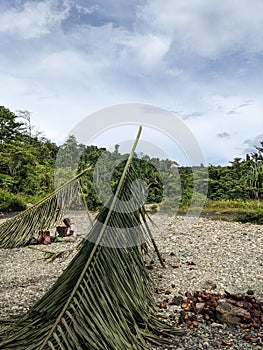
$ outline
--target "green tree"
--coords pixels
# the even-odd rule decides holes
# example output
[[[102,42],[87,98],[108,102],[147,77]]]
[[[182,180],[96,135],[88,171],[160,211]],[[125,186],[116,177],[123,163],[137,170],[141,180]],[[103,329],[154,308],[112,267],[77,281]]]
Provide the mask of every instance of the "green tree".
[[[0,144],[0,187],[4,190],[15,195],[32,196],[36,198],[43,197],[53,189],[53,174],[54,162],[58,147],[52,142],[45,138],[32,137],[29,133],[25,131],[26,126],[22,123],[17,121],[18,116],[11,112],[6,107],[0,107],[0,116],[1,128],[0,133],[1,137]]]
[[[257,151],[252,152],[251,155],[247,154],[246,159],[246,172],[244,178],[247,185],[251,194],[251,198],[255,200],[256,200],[260,199],[263,193],[263,142],[259,142],[261,146],[257,147],[256,148]]]
[[[17,121],[17,116],[12,112],[8,109],[3,106],[0,106],[0,143],[9,142],[10,142],[20,137],[21,134],[24,129],[23,127],[23,123]]]

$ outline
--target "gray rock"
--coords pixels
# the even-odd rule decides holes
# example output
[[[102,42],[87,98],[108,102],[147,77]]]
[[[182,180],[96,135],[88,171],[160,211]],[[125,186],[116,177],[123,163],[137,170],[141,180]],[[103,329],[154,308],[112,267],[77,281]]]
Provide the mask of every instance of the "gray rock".
[[[222,322],[229,324],[237,324],[241,322],[243,320],[249,320],[251,317],[249,312],[239,307],[233,305],[227,302],[223,299],[222,300],[218,300],[218,304],[219,304],[216,309],[218,319]]]
[[[206,303],[201,302],[200,303],[196,303],[196,309],[198,310],[202,310],[204,308],[205,304]]]

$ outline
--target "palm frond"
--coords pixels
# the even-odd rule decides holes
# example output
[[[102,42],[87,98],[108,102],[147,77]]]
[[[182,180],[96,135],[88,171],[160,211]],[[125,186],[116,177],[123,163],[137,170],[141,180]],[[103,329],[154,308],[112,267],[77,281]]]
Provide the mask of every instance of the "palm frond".
[[[41,229],[46,230],[55,225],[62,217],[63,213],[73,198],[75,198],[78,194],[78,179],[91,168],[87,168],[75,177],[61,186],[56,190],[41,201],[35,205],[9,219],[0,225],[0,248],[11,248],[24,246],[28,244],[33,234]]]
[[[140,247],[141,242],[147,230],[143,229],[142,213],[146,213],[142,204],[138,208],[138,199],[132,200],[133,188],[132,168],[130,164],[135,146],[129,158],[115,194],[99,213],[93,226],[84,241],[81,249],[51,289],[24,316],[5,327],[0,333],[0,348],[7,350],[18,349],[23,350],[44,350],[48,349],[57,350],[85,350],[89,349],[98,350],[146,350],[148,341],[159,344],[163,343],[167,344],[166,338],[159,336],[168,334],[172,337],[179,334],[178,330],[172,328],[165,324],[156,313],[151,281],[144,263]]]

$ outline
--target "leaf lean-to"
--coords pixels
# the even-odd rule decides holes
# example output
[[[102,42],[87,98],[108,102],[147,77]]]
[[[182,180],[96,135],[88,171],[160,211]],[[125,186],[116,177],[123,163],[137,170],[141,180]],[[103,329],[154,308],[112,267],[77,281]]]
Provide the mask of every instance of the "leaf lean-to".
[[[34,232],[38,232],[40,229],[47,230],[61,220],[64,211],[70,201],[78,195],[79,189],[78,181],[80,177],[84,175],[92,167],[88,167],[76,176],[61,186],[35,205],[9,219],[0,225],[0,248],[14,248],[24,246],[29,243]]]
[[[145,267],[140,244],[144,241],[147,230],[143,228],[146,213],[143,204],[138,208],[138,201],[130,200],[134,194],[132,173],[133,169],[131,162],[141,129],[141,127],[115,193],[106,205],[101,209],[80,250],[50,290],[30,309],[28,313],[4,327],[0,333],[0,348],[6,350],[18,349],[23,350],[44,350],[49,349],[60,350],[143,350],[148,348],[148,341],[161,344],[169,341],[160,335],[168,334],[172,337],[181,333],[176,329],[172,328],[165,323],[156,312],[153,294],[152,282]]]

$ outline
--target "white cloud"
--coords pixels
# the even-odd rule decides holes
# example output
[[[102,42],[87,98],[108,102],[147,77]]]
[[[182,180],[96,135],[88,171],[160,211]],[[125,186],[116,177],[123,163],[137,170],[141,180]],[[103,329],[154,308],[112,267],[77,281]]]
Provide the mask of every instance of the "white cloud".
[[[122,33],[122,37],[116,38],[116,44],[121,44],[124,51],[126,51],[126,57],[138,62],[145,68],[149,70],[156,68],[157,65],[161,63],[165,55],[169,50],[171,41],[166,36],[153,34],[152,33],[144,34],[132,34],[125,32],[127,33]]]
[[[91,14],[96,10],[98,9],[98,5],[90,6],[84,6],[77,3],[76,5],[75,3],[75,6],[79,13],[80,12],[86,14]]]
[[[82,48],[87,58],[94,63],[103,62],[103,66],[114,67],[120,70],[124,73],[131,73],[136,70],[136,74],[141,71],[147,73],[156,69],[159,65],[163,64],[164,57],[169,50],[171,42],[169,38],[161,34],[132,32],[120,27],[115,27],[110,23],[98,27],[94,26],[83,26],[72,33],[69,37],[72,44],[76,43],[84,43]]]
[[[244,157],[247,150],[247,146],[245,140],[254,138],[258,130],[262,130],[262,117],[263,103],[258,100],[244,104],[244,96],[230,96],[226,97],[221,95],[211,96],[206,98],[204,102],[207,106],[207,113],[197,118],[192,118],[185,121],[187,126],[190,128],[200,144],[201,148],[205,151],[205,155],[208,163],[214,164],[216,158],[219,164],[225,164],[237,157]],[[236,106],[242,106],[234,116],[227,114],[228,110],[232,109]],[[218,137],[218,135],[223,135],[228,137]]]
[[[22,10],[16,8],[12,8],[0,14],[0,32],[9,33],[15,35],[21,39],[37,38],[49,33],[50,33],[50,28],[59,23],[68,15],[68,7],[65,1],[63,3],[65,6],[62,11],[56,10],[57,1],[53,0],[43,1],[33,2],[29,1],[25,3]]]
[[[147,5],[141,8],[141,14],[146,28],[150,31],[157,31],[168,34],[172,37],[178,45],[180,50],[190,50],[190,52],[206,57],[216,57],[226,51],[238,51],[242,50],[250,52],[261,52],[263,49],[263,2],[260,0],[224,0],[217,2],[209,0],[191,0],[179,1],[169,0],[165,1],[159,0],[150,0]]]
[[[76,50],[61,50],[63,51],[54,52],[42,57],[41,58],[36,66],[34,67],[33,72],[35,74],[43,73],[48,74],[50,78],[55,80],[58,77],[63,77],[65,78],[70,77],[75,80],[75,79],[80,80],[93,73],[95,68],[99,68],[103,66],[101,61],[96,61],[90,60],[89,56],[82,53]]]

